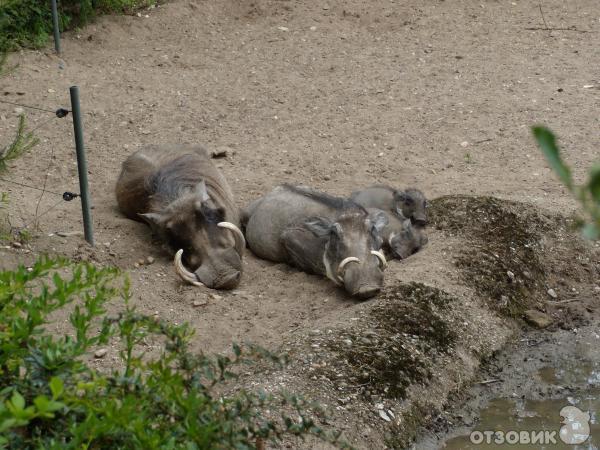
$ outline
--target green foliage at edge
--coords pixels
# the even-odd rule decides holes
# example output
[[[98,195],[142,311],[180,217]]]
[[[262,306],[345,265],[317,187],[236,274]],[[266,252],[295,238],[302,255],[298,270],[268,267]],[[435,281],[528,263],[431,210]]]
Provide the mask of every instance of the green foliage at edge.
[[[66,260],[41,257],[32,267],[0,272],[0,448],[89,449],[252,449],[263,439],[280,440],[284,435],[301,436],[309,434],[339,446],[339,435],[320,428],[314,420],[323,413],[319,407],[297,396],[284,393],[272,394],[242,390],[226,395],[228,382],[238,377],[238,370],[246,371],[258,361],[281,365],[285,359],[253,345],[233,346],[232,356],[195,354],[188,349],[193,332],[186,324],[178,326],[137,313],[129,304],[129,285],[116,268],[97,268],[87,263],[73,264]],[[97,370],[90,365],[91,353],[100,346],[109,350],[110,370]],[[52,319],[66,314],[71,330],[63,335],[54,331]],[[107,303],[115,297],[123,298],[122,311],[114,316],[107,315]]]
[[[583,209],[588,216],[588,220],[582,225],[584,237],[594,240],[600,239],[600,163],[593,164],[589,172],[589,179],[585,184],[581,185],[574,184],[569,166],[562,160],[555,136],[549,129],[540,126],[532,128],[533,133],[536,140],[550,166],[562,182],[580,203]]]

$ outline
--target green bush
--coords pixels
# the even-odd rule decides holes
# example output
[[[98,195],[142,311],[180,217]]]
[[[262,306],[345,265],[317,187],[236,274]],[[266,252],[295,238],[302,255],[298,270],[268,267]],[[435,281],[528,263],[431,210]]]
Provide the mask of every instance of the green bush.
[[[585,237],[593,240],[600,239],[600,163],[593,164],[589,172],[589,179],[584,185],[576,185],[572,178],[570,167],[562,160],[558,146],[557,146],[555,137],[551,131],[543,127],[533,127],[532,131],[536,140],[553,171],[556,173],[561,181],[582,206],[587,218],[580,223]]]
[[[233,356],[193,354],[187,349],[192,333],[187,325],[177,326],[136,313],[128,304],[128,284],[116,269],[99,269],[89,264],[74,265],[66,261],[42,257],[29,270],[22,266],[13,271],[0,272],[0,448],[41,449],[173,449],[252,448],[262,439],[279,439],[286,434],[300,436],[311,434],[336,444],[338,434],[329,433],[316,426],[311,417],[320,414],[320,409],[295,396],[282,394],[276,396],[239,390],[235,394],[224,396],[229,380],[236,378],[236,367],[261,360],[280,365],[282,359],[254,346],[233,346]],[[91,352],[99,346],[110,348],[116,360],[109,374],[95,369],[88,364]],[[49,330],[58,310],[69,311],[70,332],[62,336]],[[108,316],[105,309],[107,302],[117,296],[125,300],[123,312],[114,317]],[[145,355],[148,341],[160,346],[160,354]]]
[[[21,47],[29,47],[38,48],[46,44],[53,31],[50,0],[0,0],[0,51],[11,51]],[[157,4],[157,0],[58,0],[61,31],[84,25],[94,18],[98,14],[114,12],[121,13],[129,13],[141,7]]]

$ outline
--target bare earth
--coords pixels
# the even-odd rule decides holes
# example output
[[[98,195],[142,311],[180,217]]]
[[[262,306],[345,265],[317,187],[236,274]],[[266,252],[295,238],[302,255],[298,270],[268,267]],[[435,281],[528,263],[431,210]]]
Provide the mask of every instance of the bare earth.
[[[64,34],[61,59],[50,51],[24,51],[9,58],[20,66],[13,74],[0,80],[0,99],[47,108],[69,107],[68,87],[80,86],[97,247],[90,249],[79,236],[61,237],[55,233],[82,229],[79,202],[61,203],[40,217],[36,237],[21,249],[0,248],[0,269],[31,262],[35,254],[49,252],[120,267],[130,273],[135,306],[141,311],[179,323],[189,320],[197,331],[195,346],[206,351],[225,351],[232,341],[251,341],[273,348],[298,345],[325,329],[342,330],[380,299],[361,304],[352,300],[326,280],[246,255],[243,281],[236,291],[216,292],[184,286],[173,273],[170,255],[153,239],[147,226],[125,219],[116,208],[114,185],[123,159],[134,150],[147,143],[202,143],[215,150],[227,149],[227,156],[216,161],[230,182],[241,207],[281,182],[301,182],[340,196],[372,183],[419,187],[431,198],[454,194],[490,196],[526,203],[524,209],[568,216],[576,204],[552,175],[531,137],[530,125],[546,124],[556,132],[577,179],[583,180],[591,163],[598,158],[600,119],[600,18],[597,0],[543,1],[544,24],[537,1],[359,1],[319,2],[275,0],[174,1],[136,16],[108,16],[82,30]],[[426,249],[402,263],[392,262],[386,274],[386,285],[416,281],[448,291],[457,298],[456,322],[466,320],[453,357],[438,360],[431,383],[409,396],[425,391],[440,408],[449,392],[463,386],[475,375],[479,355],[500,348],[520,325],[480,305],[486,299],[461,278],[453,262],[454,249],[469,245],[468,237],[451,235],[442,227],[432,227]],[[41,139],[39,146],[13,164],[7,178],[41,188],[47,175],[47,190],[79,192],[71,120],[54,118],[48,113],[26,110],[29,124]],[[383,448],[389,424],[373,413],[370,393],[353,408],[337,407],[333,424],[344,428],[353,444],[366,448]],[[561,299],[576,287],[592,307],[598,303],[598,247],[586,246],[591,269],[571,281],[572,270],[554,270],[544,288],[553,287]],[[1,191],[9,191],[12,226],[32,225],[40,192],[0,182]],[[17,122],[15,107],[0,103],[0,144],[9,142]],[[315,396],[335,404],[338,396],[326,382],[314,388]],[[326,378],[290,377],[284,387],[310,391],[307,382]],[[57,195],[45,193],[38,210],[41,214],[61,200]],[[571,250],[551,261],[572,260],[585,253]],[[115,353],[98,362],[108,368]],[[156,258],[153,264],[136,264],[149,256]],[[410,433],[400,424],[397,433]],[[399,411],[410,407],[396,402]]]

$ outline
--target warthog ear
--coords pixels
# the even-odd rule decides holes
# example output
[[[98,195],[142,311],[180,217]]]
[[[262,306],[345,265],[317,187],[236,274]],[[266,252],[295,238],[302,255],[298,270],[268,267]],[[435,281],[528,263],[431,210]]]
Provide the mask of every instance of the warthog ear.
[[[389,222],[387,215],[382,211],[377,211],[369,214],[368,219],[372,226],[374,230],[379,234],[383,229]]]
[[[304,222],[304,224],[316,237],[322,237],[327,236],[331,232],[335,225],[328,219],[323,217],[317,216],[307,218]]]

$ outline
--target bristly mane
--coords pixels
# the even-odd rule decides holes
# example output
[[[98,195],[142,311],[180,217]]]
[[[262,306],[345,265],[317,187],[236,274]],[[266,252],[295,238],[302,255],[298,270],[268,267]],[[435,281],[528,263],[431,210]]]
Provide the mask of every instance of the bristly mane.
[[[352,200],[334,196],[321,192],[312,189],[307,187],[297,186],[285,183],[283,187],[293,192],[311,199],[335,209],[344,210],[355,209],[367,214],[366,209],[356,203]]]
[[[192,191],[202,178],[196,167],[193,154],[187,154],[179,157],[171,161],[159,169],[146,180],[147,191],[151,193],[154,198],[169,203]]]

